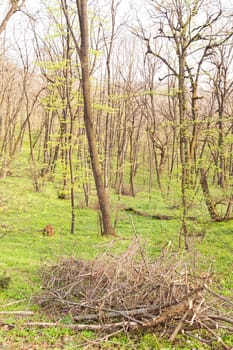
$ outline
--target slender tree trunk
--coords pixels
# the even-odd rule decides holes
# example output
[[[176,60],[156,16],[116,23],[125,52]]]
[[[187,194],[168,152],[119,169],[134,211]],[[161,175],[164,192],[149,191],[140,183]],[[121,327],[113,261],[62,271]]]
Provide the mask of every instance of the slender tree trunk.
[[[218,147],[219,153],[218,157],[219,161],[218,181],[218,185],[225,190],[226,186],[225,166],[226,160],[225,162],[224,145],[224,139],[223,122],[223,118],[222,111],[220,111],[219,116],[218,126],[219,128]]]
[[[211,218],[212,220],[217,221],[219,218],[219,216],[216,209],[215,204],[212,200],[211,197],[208,184],[206,173],[204,169],[202,167],[200,170],[201,176],[200,180],[203,193],[204,194],[205,202]]]
[[[188,146],[187,142],[185,121],[186,109],[186,102],[185,83],[185,79],[184,75],[185,69],[185,61],[184,54],[181,49],[179,60],[179,89],[178,87],[179,92],[178,96],[179,100],[179,113],[180,121],[179,119],[180,129],[180,156],[182,171],[181,187],[182,199],[182,224],[181,231],[184,237],[185,248],[188,249],[187,237],[188,233],[187,219],[188,211],[187,195],[188,177],[188,168],[187,170],[188,162]]]
[[[151,138],[153,150],[154,159],[155,163],[156,176],[158,185],[161,192],[162,194],[162,188],[160,176],[158,161],[157,149],[154,141],[153,136],[150,136]]]
[[[38,181],[38,173],[34,157],[34,154],[32,142],[32,136],[31,123],[29,117],[28,119],[28,128],[29,138],[30,152],[30,156],[32,164],[32,173],[33,185],[36,192],[39,192],[40,190],[39,184]]]
[[[91,103],[90,83],[89,70],[89,61],[88,56],[89,52],[88,35],[88,27],[87,4],[87,0],[76,0],[77,3],[79,19],[81,35],[81,47],[79,50],[79,54],[81,63],[82,79],[82,83],[84,102],[84,119],[86,130],[93,172],[99,203],[101,213],[101,217],[103,225],[103,234],[114,234],[114,229],[111,222],[109,199],[107,193],[106,189],[104,185],[102,173],[98,155],[97,148],[95,133],[93,123]]]
[[[229,219],[231,216],[232,209],[233,205],[233,196],[231,193],[231,195],[228,202],[227,209],[225,214],[224,219],[225,220]]]
[[[60,142],[61,146],[60,148],[61,152],[61,156],[62,176],[62,187],[60,191],[59,190],[58,198],[61,199],[67,199],[67,185],[68,181],[67,177],[68,171],[67,172],[68,166],[68,151],[67,146],[68,142],[67,133],[67,118],[66,111],[67,110],[63,109],[62,115],[60,123]],[[63,96],[64,100],[65,96]]]
[[[129,144],[130,148],[129,152],[130,166],[129,183],[129,195],[135,197],[134,180],[134,156],[133,151],[134,153],[133,146],[134,148],[133,141],[134,125],[133,123],[132,127],[129,132]]]
[[[117,134],[116,138],[117,140],[117,157],[116,172],[115,185],[116,191],[120,197],[123,192],[124,179],[125,163],[126,155],[128,147],[128,142],[129,140],[127,126],[127,114],[126,101],[123,105],[122,111],[123,112],[118,114],[116,130]]]
[[[72,79],[72,71],[70,63],[71,61],[70,38],[69,26],[67,22],[66,35],[66,46],[64,50],[65,54],[66,64],[64,72],[66,81],[65,87],[66,105],[66,115],[69,115],[70,119],[70,124],[68,140],[68,161],[69,165],[70,185],[70,193],[71,215],[71,222],[70,231],[73,235],[75,231],[75,205],[74,186],[75,182],[74,178],[73,159],[73,145],[74,123],[74,117],[71,105],[71,101]]]
[[[149,171],[148,188],[149,196],[149,200],[151,200],[151,194],[153,181],[152,174],[153,170],[152,159],[151,142],[151,140],[149,134],[147,133],[148,155],[149,167]]]

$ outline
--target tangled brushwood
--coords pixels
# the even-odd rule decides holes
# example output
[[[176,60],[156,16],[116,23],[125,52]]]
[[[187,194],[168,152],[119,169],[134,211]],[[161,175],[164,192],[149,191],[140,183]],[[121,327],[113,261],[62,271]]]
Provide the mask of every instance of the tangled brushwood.
[[[151,261],[144,252],[138,240],[134,240],[124,253],[115,256],[107,252],[98,257],[94,261],[76,260],[72,258],[62,260],[56,265],[45,267],[42,272],[43,292],[35,297],[35,302],[48,312],[60,318],[69,315],[73,321],[71,327],[78,330],[87,329],[109,331],[113,332],[119,329],[126,331],[141,329],[155,329],[169,337],[170,341],[174,341],[178,333],[185,333],[207,343],[217,339],[221,343],[223,348],[228,348],[219,335],[219,331],[233,332],[233,302],[210,289],[211,280],[210,273],[198,275],[189,263],[187,257],[165,251],[159,258]]]

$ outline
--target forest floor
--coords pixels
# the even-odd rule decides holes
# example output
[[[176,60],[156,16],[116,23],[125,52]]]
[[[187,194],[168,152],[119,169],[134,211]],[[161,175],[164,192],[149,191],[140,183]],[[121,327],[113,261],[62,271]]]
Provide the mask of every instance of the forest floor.
[[[158,256],[167,244],[177,250],[180,223],[178,219],[170,220],[156,220],[152,218],[140,216],[130,211],[123,210],[124,207],[132,207],[136,210],[153,214],[179,216],[179,211],[174,199],[165,205],[162,201],[159,193],[154,193],[149,196],[147,192],[141,192],[134,198],[123,196],[119,202],[117,196],[112,195],[113,211],[113,219],[117,217],[117,237],[106,238],[99,235],[98,216],[95,209],[87,209],[82,206],[81,195],[76,197],[76,228],[74,236],[69,233],[71,212],[69,200],[57,200],[57,190],[54,184],[50,183],[44,187],[40,193],[34,192],[31,183],[27,177],[10,176],[0,181],[0,211],[1,215],[0,230],[0,276],[10,277],[10,282],[8,288],[0,287],[0,350],[49,349],[143,349],[209,349],[209,347],[191,338],[178,337],[175,343],[171,345],[166,339],[160,338],[159,334],[148,332],[137,334],[117,334],[110,339],[98,339],[103,336],[87,331],[76,333],[72,330],[57,327],[41,329],[35,328],[30,329],[24,326],[25,322],[32,321],[49,321],[48,316],[42,313],[37,306],[31,304],[31,297],[40,290],[41,282],[38,272],[42,265],[57,261],[61,257],[71,257],[86,259],[93,259],[111,246],[111,250],[115,253],[120,252],[127,247],[135,235],[141,238],[148,254],[152,257]],[[213,281],[225,296],[232,298],[233,291],[233,221],[222,223],[211,223],[206,216],[204,209],[197,206],[192,213],[200,219],[195,222],[190,222],[191,232],[189,242],[193,252],[193,257],[204,270],[210,267],[214,272]],[[44,227],[49,224],[54,225],[55,235],[51,237],[45,237],[42,233]],[[33,316],[28,315],[2,314],[6,311],[30,311],[34,312]],[[226,336],[224,340],[229,348],[233,347],[233,336]],[[91,208],[96,206],[94,195],[91,202]],[[220,345],[216,343],[211,349],[221,349]]]

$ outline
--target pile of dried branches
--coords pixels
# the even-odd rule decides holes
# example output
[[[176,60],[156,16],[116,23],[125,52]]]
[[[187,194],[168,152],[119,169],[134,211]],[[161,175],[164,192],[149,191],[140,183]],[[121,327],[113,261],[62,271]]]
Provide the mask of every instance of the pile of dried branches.
[[[155,328],[168,336],[172,342],[180,332],[187,333],[191,331],[205,329],[208,335],[204,342],[212,341],[213,337],[222,343],[223,347],[228,348],[217,334],[219,329],[232,332],[233,328],[233,314],[232,310],[233,302],[213,291],[208,285],[210,281],[210,273],[197,276],[185,258],[180,255],[166,252],[154,261],[150,261],[144,252],[139,242],[135,239],[124,253],[116,256],[106,253],[98,257],[93,261],[77,260],[72,258],[62,260],[56,265],[44,268],[42,272],[43,292],[35,298],[36,302],[49,313],[60,317],[69,315],[75,323],[72,327],[77,330],[86,329],[115,331],[119,329],[130,331],[141,328]]]

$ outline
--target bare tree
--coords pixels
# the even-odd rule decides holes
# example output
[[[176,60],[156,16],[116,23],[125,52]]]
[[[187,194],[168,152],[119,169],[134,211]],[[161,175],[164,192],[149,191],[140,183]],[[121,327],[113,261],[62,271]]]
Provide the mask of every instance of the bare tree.
[[[0,24],[0,35],[6,28],[7,24],[10,19],[16,12],[20,10],[20,9],[23,5],[25,2],[25,0],[9,0],[9,4],[10,6],[5,15]]]
[[[177,89],[179,113],[179,150],[181,166],[182,219],[182,226],[181,231],[184,237],[185,248],[188,248],[187,238],[188,234],[187,218],[188,214],[188,190],[191,184],[190,170],[194,161],[196,138],[197,137],[196,102],[198,100],[197,89],[199,76],[201,67],[206,57],[212,54],[214,48],[220,45],[220,42],[226,42],[232,35],[232,31],[225,33],[222,25],[214,31],[213,28],[216,23],[222,19],[222,13],[221,4],[219,1],[214,8],[210,8],[205,1],[199,0],[189,1],[191,2],[181,1],[169,0],[164,2],[158,1],[150,1],[151,6],[150,10],[154,23],[156,32],[150,35],[148,35],[141,24],[141,32],[136,34],[143,39],[147,45],[147,54],[151,54],[158,58],[166,66],[169,71],[167,76],[174,76],[177,80]],[[163,54],[162,46],[165,42],[175,48],[174,53],[176,60],[172,60]],[[192,98],[191,109],[192,121],[190,124],[188,109],[189,93],[188,95],[187,76],[191,80]],[[203,19],[200,23],[200,14],[203,14]],[[217,39],[220,35],[221,39]],[[198,65],[194,64],[198,61]],[[198,47],[197,43],[201,44]]]
[[[80,59],[82,75],[82,84],[84,103],[84,119],[90,154],[92,168],[96,186],[100,209],[103,227],[103,235],[114,234],[114,230],[111,222],[110,207],[108,195],[104,185],[101,167],[98,154],[95,133],[93,122],[91,100],[90,74],[89,53],[89,36],[88,25],[87,4],[87,0],[77,0],[76,3],[78,14],[81,37],[81,44],[78,43],[70,20],[66,1],[62,0],[61,3],[63,11],[67,21],[67,25],[70,31],[77,51]]]
[[[221,188],[226,189],[227,183],[227,155],[229,155],[228,145],[225,143],[226,138],[232,129],[231,110],[229,110],[229,99],[233,91],[232,72],[233,53],[232,46],[224,45],[216,48],[215,52],[211,59],[211,61],[215,69],[213,76],[210,76],[210,83],[213,88],[213,92],[216,100],[218,119],[217,123],[218,129],[218,144],[217,151],[216,160],[215,164],[218,170],[218,183]]]
[[[111,0],[110,13],[111,13],[110,20],[110,33],[105,33],[105,29],[103,25],[101,27],[103,32],[103,36],[105,47],[106,63],[107,97],[107,102],[108,106],[113,107],[111,96],[113,92],[112,89],[112,58],[114,46],[114,42],[119,32],[121,25],[117,25],[116,20],[117,13],[121,0]],[[111,175],[110,168],[110,159],[112,155],[113,126],[112,117],[111,113],[107,112],[106,116],[105,129],[105,134],[104,157],[104,182],[106,188],[109,184],[109,176]]]

